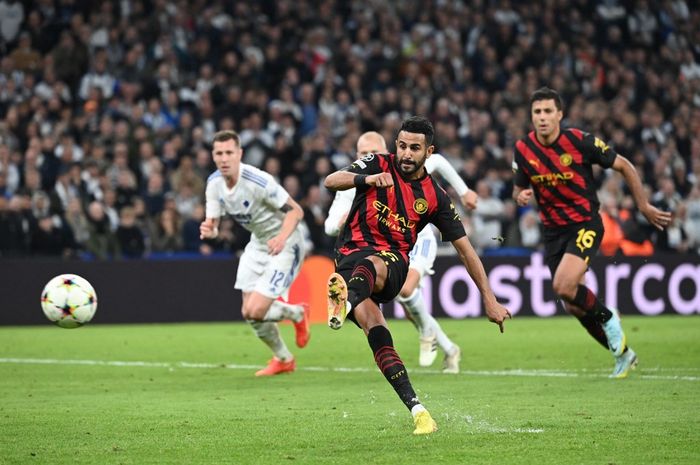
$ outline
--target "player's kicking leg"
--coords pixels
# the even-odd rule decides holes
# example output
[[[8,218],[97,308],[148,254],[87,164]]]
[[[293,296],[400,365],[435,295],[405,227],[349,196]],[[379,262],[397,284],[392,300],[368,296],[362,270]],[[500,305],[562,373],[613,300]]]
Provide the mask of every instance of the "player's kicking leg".
[[[332,273],[328,279],[327,286],[327,299],[328,321],[328,326],[332,329],[337,330],[341,328],[345,320],[349,304],[347,300],[348,294],[347,284],[342,276],[337,273]]]
[[[331,275],[329,282],[329,318],[344,318],[347,313],[352,312],[350,318],[362,328],[367,336],[376,363],[382,373],[414,417],[414,434],[429,434],[437,430],[437,425],[425,408],[420,402],[410,382],[406,368],[394,347],[393,340],[378,304],[369,297],[374,294],[382,301],[389,301],[395,297],[405,279],[407,270],[405,262],[391,252],[384,252],[380,254],[358,259],[354,264],[351,276],[347,282],[338,274]],[[379,297],[384,290],[386,294],[386,300]],[[392,267],[391,274],[388,267]]]

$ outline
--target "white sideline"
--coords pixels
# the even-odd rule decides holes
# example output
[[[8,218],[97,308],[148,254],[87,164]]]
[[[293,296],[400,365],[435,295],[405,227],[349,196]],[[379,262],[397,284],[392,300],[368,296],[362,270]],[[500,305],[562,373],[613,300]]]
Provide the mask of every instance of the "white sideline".
[[[182,368],[192,368],[209,369],[220,368],[240,370],[252,370],[261,368],[262,365],[222,364],[187,362],[183,361],[177,362],[120,361],[102,360],[58,359],[18,358],[0,358],[0,364],[30,364],[63,365],[107,366],[124,367],[167,368],[171,369]],[[558,370],[536,369],[529,370],[521,369],[511,370],[461,370],[459,374],[470,376],[499,377],[513,376],[518,377],[536,377],[607,378],[609,373],[597,370],[593,371],[584,369],[580,370]],[[689,381],[693,382],[700,381],[700,376],[644,374],[645,370],[656,373],[663,371],[679,372],[688,371],[696,371],[692,368],[656,368],[638,370],[632,377],[653,380]],[[297,367],[297,371],[324,372],[374,372],[377,368],[355,367],[324,367],[302,366]],[[411,372],[430,374],[441,374],[441,370],[411,368]]]

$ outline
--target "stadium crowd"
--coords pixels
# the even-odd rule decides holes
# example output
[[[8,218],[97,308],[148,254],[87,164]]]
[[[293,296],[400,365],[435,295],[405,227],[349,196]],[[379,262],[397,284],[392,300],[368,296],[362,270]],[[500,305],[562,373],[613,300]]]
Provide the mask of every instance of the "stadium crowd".
[[[304,208],[308,236],[316,253],[330,254],[333,240],[324,235],[323,224],[332,197],[323,187],[324,176],[354,159],[356,139],[363,131],[377,130],[392,142],[402,119],[415,113],[429,117],[436,127],[436,150],[449,160],[481,198],[475,211],[461,215],[476,246],[489,254],[501,247],[535,249],[542,239],[538,215],[530,208],[518,208],[511,199],[513,143],[531,130],[528,99],[531,92],[545,84],[559,91],[564,99],[565,123],[601,136],[635,164],[655,205],[674,212],[672,225],[658,233],[637,213],[619,175],[597,172],[602,211],[607,231],[601,251],[605,254],[647,255],[657,251],[700,252],[700,10],[690,10],[686,1],[550,0],[544,2],[476,1],[327,1],[121,0],[97,2],[86,0],[0,1],[0,256],[56,256],[106,259],[239,251],[248,238],[230,219],[222,222],[219,241],[199,240],[205,182],[213,169],[209,143],[217,129],[234,129],[240,133],[245,162],[270,172]]]

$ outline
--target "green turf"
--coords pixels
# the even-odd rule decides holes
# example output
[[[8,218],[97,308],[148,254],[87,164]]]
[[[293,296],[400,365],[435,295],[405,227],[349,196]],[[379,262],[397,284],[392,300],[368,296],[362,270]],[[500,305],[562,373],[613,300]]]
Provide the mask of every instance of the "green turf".
[[[72,331],[50,326],[0,329],[0,464],[50,463],[115,464],[179,463],[186,464],[332,464],[467,464],[700,464],[697,436],[700,426],[700,317],[624,318],[629,340],[640,356],[641,366],[626,380],[610,380],[605,377],[612,367],[612,358],[589,338],[572,317],[548,319],[520,318],[508,322],[505,335],[484,320],[442,321],[443,327],[463,348],[462,374],[439,374],[439,358],[432,370],[417,369],[417,335],[407,322],[390,322],[397,348],[408,366],[414,385],[441,428],[429,437],[413,437],[410,416],[376,368],[362,332],[350,325],[337,332],[315,325],[309,348],[295,351],[300,369],[295,374],[260,379],[251,374],[268,359],[267,351],[244,323],[109,326],[96,324]],[[150,362],[153,366],[78,365],[28,363],[26,359]],[[283,335],[292,344],[291,326],[282,327]],[[352,368],[357,371],[330,371],[334,367]],[[200,368],[180,362],[202,363]]]

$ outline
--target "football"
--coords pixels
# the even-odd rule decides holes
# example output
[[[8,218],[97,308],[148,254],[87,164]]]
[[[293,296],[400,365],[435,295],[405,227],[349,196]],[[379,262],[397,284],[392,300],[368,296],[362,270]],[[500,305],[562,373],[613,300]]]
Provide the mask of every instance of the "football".
[[[90,321],[94,316],[97,306],[97,298],[94,288],[86,279],[74,274],[61,274],[51,279],[45,286],[41,295],[41,305],[44,313],[48,319],[63,328],[76,328]]]

